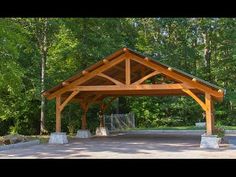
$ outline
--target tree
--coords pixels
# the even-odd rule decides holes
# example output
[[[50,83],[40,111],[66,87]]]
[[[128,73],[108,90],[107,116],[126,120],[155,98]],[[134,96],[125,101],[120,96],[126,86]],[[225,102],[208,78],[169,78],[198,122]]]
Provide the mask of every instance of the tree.
[[[31,19],[18,19],[18,21],[24,28],[28,30],[28,33],[32,36],[32,40],[35,41],[35,45],[37,46],[40,56],[41,64],[41,78],[40,76],[41,84],[41,94],[45,89],[45,74],[48,51],[51,46],[52,42],[54,39],[55,35],[58,31],[58,26],[57,19],[43,18],[35,18]],[[41,97],[41,106],[40,127],[40,134],[46,133],[44,122],[45,122],[45,98],[42,94]]]

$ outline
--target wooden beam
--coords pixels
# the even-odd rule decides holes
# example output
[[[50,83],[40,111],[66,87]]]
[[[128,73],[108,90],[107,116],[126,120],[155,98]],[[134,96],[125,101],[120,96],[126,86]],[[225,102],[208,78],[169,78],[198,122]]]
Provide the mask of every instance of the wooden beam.
[[[143,77],[131,85],[139,85],[140,84],[151,77],[155,76],[156,75],[161,73],[159,71],[155,71]]]
[[[73,91],[69,97],[60,105],[60,111],[62,111],[67,104],[73,97],[79,93],[79,90],[74,90],[76,91]]]
[[[204,102],[191,91],[192,90],[186,89],[182,89],[182,91],[186,93],[190,96],[201,106],[204,111],[206,111],[206,106]]]
[[[126,64],[125,68],[126,68],[125,72],[126,78],[126,85],[130,85],[131,80],[130,71],[130,60],[128,57],[126,60]]]
[[[117,80],[112,78],[109,76],[102,73],[98,73],[100,74],[96,74],[99,76],[107,79],[114,83],[114,84],[119,85],[125,85],[123,83]]]
[[[194,89],[193,87],[187,86],[183,84],[144,84],[140,85],[126,85],[122,86],[114,85],[107,85],[99,86],[101,85],[95,86],[78,86],[70,90],[72,91],[76,90],[83,91],[119,91],[128,91],[133,90],[131,91],[144,90],[168,90],[183,89],[185,88],[190,89]]]
[[[119,66],[115,66],[113,67],[123,72],[125,72],[125,68],[123,68]],[[136,75],[131,72],[131,76],[135,77]]]
[[[213,102],[210,94],[206,93],[205,95],[206,109],[206,125],[207,135],[212,135],[214,131],[214,114],[213,109],[214,111]]]
[[[43,97],[44,95],[45,97],[49,95],[50,95],[50,93],[46,91],[43,93]]]
[[[61,100],[61,96],[60,95],[56,97],[56,132],[61,132],[61,112],[60,108]]]
[[[114,60],[110,61],[110,62],[102,66],[98,69],[94,70],[89,73],[88,73],[82,77],[76,80],[71,83],[69,84],[71,85],[66,86],[47,96],[47,99],[50,100],[54,98],[58,95],[60,95],[73,88],[80,84],[81,84],[92,78],[98,74],[98,73],[102,73],[104,71],[108,69],[125,60],[127,54],[126,53],[121,55]]]
[[[198,82],[193,82],[190,78],[186,78],[186,77],[176,72],[175,73],[173,69],[172,71],[172,67],[169,71],[168,69],[161,66],[150,61],[148,62],[143,59],[143,58],[136,55],[132,55],[131,58],[131,60],[133,60],[142,64],[155,70],[157,70],[166,75],[177,80],[186,84],[188,84],[192,87],[194,87],[202,91],[202,92],[206,92],[216,97],[219,97],[223,98],[224,94],[222,92],[218,92]]]

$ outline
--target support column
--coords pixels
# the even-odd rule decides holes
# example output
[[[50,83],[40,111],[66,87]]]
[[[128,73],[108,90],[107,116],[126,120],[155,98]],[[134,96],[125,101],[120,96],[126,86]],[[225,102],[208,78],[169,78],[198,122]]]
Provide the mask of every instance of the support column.
[[[89,107],[89,103],[82,103],[80,104],[83,111],[83,113],[81,121],[82,121],[81,124],[81,130],[78,130],[77,133],[76,137],[81,138],[87,138],[91,137],[91,134],[89,130],[87,130],[87,119],[86,115]]]
[[[214,107],[211,95],[207,93],[205,95],[206,112],[206,125],[207,135],[212,135],[214,132]]]
[[[60,95],[56,97],[56,131],[55,133],[51,133],[49,141],[49,144],[64,144],[68,143],[68,142],[67,138],[66,133],[61,132],[61,111],[62,111],[60,107],[61,105],[61,95]]]
[[[61,96],[60,95],[56,97],[56,131],[57,133],[61,132],[61,112],[60,108],[61,100]]]
[[[86,119],[87,110],[83,110],[82,121],[81,129],[84,130],[88,129],[87,128],[87,117]]]
[[[210,94],[206,93],[205,94],[206,115],[206,134],[203,134],[201,137],[201,141],[200,148],[209,148],[218,149],[219,147],[220,142],[220,138],[217,137],[217,135],[213,135],[214,131],[214,107],[212,98]]]

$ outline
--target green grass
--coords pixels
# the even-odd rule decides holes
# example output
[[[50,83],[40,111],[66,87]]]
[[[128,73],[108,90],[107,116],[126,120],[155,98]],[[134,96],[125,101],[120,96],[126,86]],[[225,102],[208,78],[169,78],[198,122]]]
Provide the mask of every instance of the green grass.
[[[28,140],[40,140],[40,144],[41,143],[43,144],[48,143],[49,139],[49,135],[32,135],[30,136],[26,136]]]
[[[134,128],[128,130],[204,130],[204,128],[200,128],[193,126],[183,126],[179,127],[162,127],[148,128]]]
[[[221,126],[226,130],[236,130],[236,126]]]
[[[201,128],[193,126],[182,126],[178,127],[163,127],[147,128],[137,128],[127,129],[130,130],[205,130],[205,128]],[[221,126],[226,130],[236,130],[236,126]]]
[[[44,144],[48,143],[50,135],[28,135],[30,136],[26,136],[28,140],[40,140],[41,145],[42,144]],[[75,136],[67,135],[69,141],[70,140],[74,138],[74,137]]]

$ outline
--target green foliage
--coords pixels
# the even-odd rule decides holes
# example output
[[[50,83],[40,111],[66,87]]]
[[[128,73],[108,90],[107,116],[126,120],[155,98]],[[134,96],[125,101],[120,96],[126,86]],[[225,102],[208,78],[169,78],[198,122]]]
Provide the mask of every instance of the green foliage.
[[[216,127],[215,130],[215,134],[216,134],[218,138],[223,138],[225,136],[225,132],[224,128],[220,127]]]
[[[170,126],[179,126],[194,125],[199,119],[202,115],[200,110],[201,110],[197,104],[189,98],[181,97],[180,98],[176,97],[142,97],[140,98],[130,98],[130,103],[131,111],[135,113],[136,117],[138,117],[137,121],[137,125],[141,127],[149,127]]]
[[[236,124],[236,74],[236,22],[235,18],[110,18],[5,18],[0,20],[0,136],[11,132],[23,134],[38,134],[40,119],[41,82],[40,77],[42,51],[46,56],[46,64],[45,87],[48,89],[110,54],[121,47],[129,47],[152,57],[164,63],[180,69],[227,89],[223,103],[215,103],[215,115],[217,124],[231,126]],[[202,108],[189,97],[121,97],[118,104],[114,101],[106,112],[107,114],[116,112],[125,113],[132,111],[136,114],[138,127],[150,127],[194,125],[196,121],[202,121]],[[62,131],[74,133],[81,127],[81,111],[79,105],[69,104],[62,112]],[[55,131],[55,101],[46,101],[45,127],[50,132]],[[94,131],[98,124],[98,106],[94,105],[88,111],[88,128]],[[210,50],[210,58],[206,58],[205,50]],[[47,43],[43,45],[40,43],[46,35]],[[46,46],[45,50],[42,46]]]

